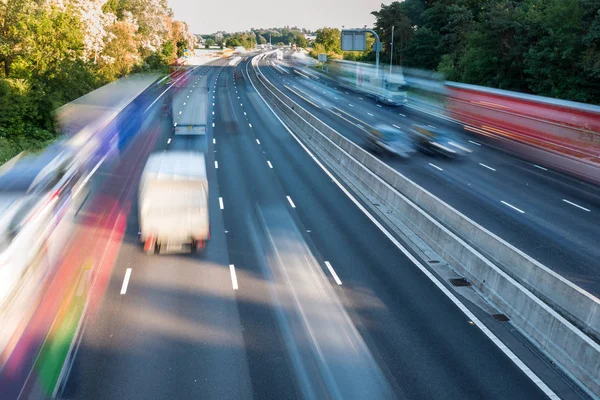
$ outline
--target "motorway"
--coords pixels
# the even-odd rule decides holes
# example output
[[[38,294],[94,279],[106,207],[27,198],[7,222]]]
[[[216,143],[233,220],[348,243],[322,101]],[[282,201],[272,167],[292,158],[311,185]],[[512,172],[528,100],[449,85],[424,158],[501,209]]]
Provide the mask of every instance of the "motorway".
[[[515,157],[495,147],[493,142],[464,130],[462,126],[409,107],[395,108],[376,104],[372,98],[337,87],[333,81],[311,75],[295,73],[288,65],[270,58],[261,62],[261,72],[286,95],[293,99],[335,130],[366,149],[366,133],[374,126],[381,124],[406,130],[413,124],[431,125],[452,132],[473,152],[464,160],[455,160],[418,153],[408,160],[382,155],[375,155],[407,177],[479,224],[594,295],[600,296],[600,247],[597,242],[600,219],[600,188]]]
[[[151,399],[155,398],[254,399],[335,398],[464,399],[544,399],[544,393],[369,219],[304,150],[265,105],[248,80],[245,70],[249,61],[244,60],[235,66],[219,61],[196,69],[184,90],[193,90],[195,79],[204,74],[211,86],[209,101],[211,121],[206,137],[173,136],[171,117],[159,117],[148,125],[160,130],[155,151],[189,150],[205,151],[210,191],[211,238],[203,254],[146,256],[139,245],[136,199],[134,193],[123,240],[98,312],[87,318],[59,399]],[[459,295],[460,300],[542,378],[561,398],[579,398],[569,381],[537,354],[505,324],[496,321]],[[282,79],[272,71],[265,71],[271,79]]]

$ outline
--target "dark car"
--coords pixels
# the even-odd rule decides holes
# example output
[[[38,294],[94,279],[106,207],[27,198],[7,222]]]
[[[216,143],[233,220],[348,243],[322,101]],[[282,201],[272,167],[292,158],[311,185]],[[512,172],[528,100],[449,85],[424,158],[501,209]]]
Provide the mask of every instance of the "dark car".
[[[463,157],[472,152],[470,149],[463,144],[451,133],[447,131],[429,126],[419,125],[413,125],[411,131],[412,139],[417,149],[422,152],[430,154],[440,154],[452,158]]]

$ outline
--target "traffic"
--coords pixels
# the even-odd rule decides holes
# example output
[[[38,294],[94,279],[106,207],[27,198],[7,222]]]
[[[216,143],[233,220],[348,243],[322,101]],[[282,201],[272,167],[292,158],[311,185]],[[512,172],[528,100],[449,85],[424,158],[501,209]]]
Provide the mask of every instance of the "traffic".
[[[496,140],[525,143],[535,148],[541,139],[558,157],[569,158],[576,149],[596,150],[586,144],[590,137],[572,133],[598,129],[596,108],[580,109],[585,118],[567,126],[546,111],[544,99],[528,98],[531,106],[507,111],[511,97],[500,106],[471,86],[468,97],[452,83],[427,83],[448,97],[446,105],[427,108],[413,96],[419,84],[399,69],[386,75],[360,63],[330,62],[328,67],[305,61],[298,47],[255,49],[244,56],[213,57],[196,66],[177,59],[166,77],[153,76],[101,91],[62,108],[61,127],[70,134],[41,154],[16,159],[0,170],[0,312],[10,316],[0,328],[0,376],[11,394],[44,392],[44,398],[117,398],[167,396],[194,398],[208,393],[221,398],[286,397],[288,381],[307,398],[391,398],[423,394],[436,398],[436,389],[424,381],[409,389],[397,377],[423,378],[412,366],[419,364],[438,386],[450,386],[460,398],[452,366],[461,370],[471,384],[487,387],[501,375],[518,384],[498,386],[496,398],[517,397],[531,398],[552,392],[511,358],[495,334],[509,336],[502,329],[486,330],[494,308],[475,292],[457,291],[443,280],[471,283],[453,270],[427,269],[426,264],[448,268],[433,251],[416,258],[387,228],[413,214],[392,209],[381,199],[404,196],[372,171],[365,189],[347,189],[357,176],[334,170],[336,164],[364,172],[369,168],[355,161],[365,154],[377,170],[407,178],[424,205],[434,193],[439,208],[453,214],[456,198],[472,219],[524,229],[514,221],[530,217],[532,208],[489,199],[498,194],[523,195],[516,183],[525,161],[508,157]],[[306,139],[300,131],[321,136],[324,127],[358,148],[348,159],[315,150],[316,136]],[[528,135],[507,125],[512,122],[497,113],[518,111],[517,125],[534,120],[539,133]],[[569,393],[552,368],[536,359],[534,368],[550,376],[554,386]],[[141,371],[115,385],[103,385],[95,377],[120,377],[134,365]],[[216,385],[179,385],[180,378],[193,379],[198,372]],[[546,232],[535,226],[532,243],[546,238]],[[536,157],[540,169],[564,169]],[[41,341],[29,332],[39,329],[49,334]],[[374,197],[381,186],[391,190],[378,200]],[[227,370],[240,377],[228,387]],[[484,372],[473,373],[472,364],[485,366]],[[514,184],[512,191],[502,189],[503,180]],[[595,167],[596,159],[588,156],[584,162]],[[438,357],[451,347],[452,358]],[[518,353],[532,359],[531,348]],[[594,255],[585,252],[581,266]],[[455,235],[439,225],[435,231]],[[274,376],[277,386],[263,384]],[[505,166],[510,172],[495,180]],[[555,206],[535,204],[544,211]],[[592,218],[580,223],[590,229]],[[415,244],[410,250],[426,253]],[[561,132],[546,130],[560,125]]]

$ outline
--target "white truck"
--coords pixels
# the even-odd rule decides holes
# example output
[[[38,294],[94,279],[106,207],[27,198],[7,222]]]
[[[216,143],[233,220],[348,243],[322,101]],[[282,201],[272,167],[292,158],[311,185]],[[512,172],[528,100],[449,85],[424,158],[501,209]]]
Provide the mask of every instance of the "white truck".
[[[150,254],[161,252],[184,251],[188,249],[194,252],[204,248],[209,237],[209,213],[208,208],[209,190],[204,155],[199,152],[171,152],[155,153],[150,156],[143,171],[139,188],[139,211],[140,239],[144,244],[144,251]]]
[[[175,135],[205,135],[208,117],[208,102],[209,90],[206,76],[199,76],[197,82],[190,87],[189,85],[185,88],[173,95],[171,108]]]

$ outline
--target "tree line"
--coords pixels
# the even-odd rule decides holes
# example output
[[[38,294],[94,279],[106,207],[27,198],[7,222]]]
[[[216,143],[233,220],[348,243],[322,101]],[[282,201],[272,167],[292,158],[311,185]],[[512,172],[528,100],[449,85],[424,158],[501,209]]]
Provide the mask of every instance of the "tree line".
[[[310,34],[310,30],[296,27],[285,27],[281,28],[252,28],[246,32],[229,33],[223,32],[218,32],[214,34],[206,35],[201,35],[205,42],[207,48],[215,45],[222,47],[235,47],[242,46],[248,49],[258,45],[271,43],[273,45],[282,45],[295,44],[299,47],[305,48],[309,46],[309,41],[306,39],[305,34]]]
[[[376,19],[374,28],[383,43],[382,62],[390,60],[392,27],[394,27],[394,42],[393,61],[395,65],[431,70],[442,73],[450,80],[588,103],[600,104],[600,0],[403,0],[381,5],[380,9],[372,12]],[[330,57],[362,61],[374,61],[375,55],[370,50],[374,40],[369,34],[366,52],[341,52],[341,30],[327,27],[318,31],[311,55],[316,58],[319,53],[327,53]]]
[[[52,113],[55,109],[109,82],[132,72],[162,70],[176,57],[182,56],[185,48],[194,48],[195,39],[184,22],[175,20],[166,0],[1,0],[0,8],[0,162],[23,150],[33,150],[41,148],[57,136]]]
[[[394,62],[404,66],[434,70],[442,73],[450,80],[596,104],[600,104],[600,0],[407,0],[386,5],[382,4],[380,10],[372,12],[376,19],[374,30],[380,35],[389,60],[392,25],[394,27]]]

